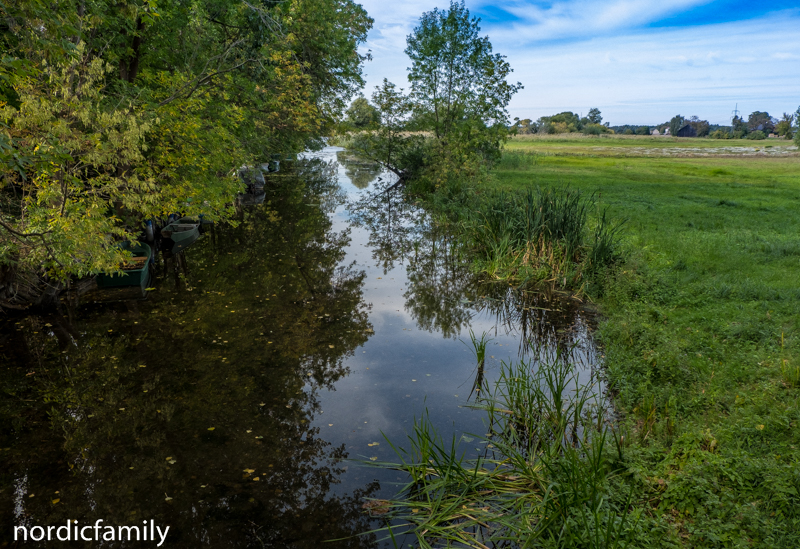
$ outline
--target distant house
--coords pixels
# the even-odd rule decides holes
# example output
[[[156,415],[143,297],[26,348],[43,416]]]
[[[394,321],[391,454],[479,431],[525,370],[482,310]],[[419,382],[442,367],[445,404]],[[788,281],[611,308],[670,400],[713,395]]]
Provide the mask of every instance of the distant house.
[[[660,134],[659,130],[658,129],[654,129],[651,131],[651,135],[655,136],[659,136]]]
[[[697,137],[697,131],[691,124],[686,124],[680,128],[676,134],[677,137]]]
[[[663,135],[670,135],[670,133],[671,133],[669,128],[666,128],[664,131]]]

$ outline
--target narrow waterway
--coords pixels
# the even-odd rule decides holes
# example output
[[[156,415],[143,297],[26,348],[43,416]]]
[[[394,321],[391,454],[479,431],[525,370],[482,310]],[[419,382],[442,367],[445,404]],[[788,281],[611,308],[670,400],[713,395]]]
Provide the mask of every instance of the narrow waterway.
[[[392,461],[396,457],[386,438],[403,447],[415,420],[426,412],[446,440],[454,435],[465,451],[475,450],[472,434],[485,432],[484,413],[468,409],[476,387],[493,383],[501,361],[548,359],[555,352],[567,353],[589,373],[599,359],[590,335],[589,316],[579,302],[478,283],[453,239],[398,193],[382,191],[392,183],[388,175],[332,146],[301,160],[294,171],[274,174],[264,204],[245,210],[237,227],[215,227],[178,258],[160,258],[145,297],[135,291],[98,291],[64,296],[57,311],[0,320],[0,392],[0,547],[15,547],[14,526],[62,526],[69,518],[84,524],[136,525],[151,520],[170,527],[166,547],[321,547],[324,540],[341,539],[324,547],[380,547],[379,535],[355,536],[383,524],[364,509],[365,498],[391,498],[405,479],[392,470],[367,467],[359,462]],[[477,369],[469,333],[490,337],[485,370]],[[140,541],[105,546],[141,546]]]

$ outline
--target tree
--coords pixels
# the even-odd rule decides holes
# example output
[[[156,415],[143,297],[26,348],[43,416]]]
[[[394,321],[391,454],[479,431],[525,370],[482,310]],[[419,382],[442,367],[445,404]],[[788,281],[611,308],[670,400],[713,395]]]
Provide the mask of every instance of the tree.
[[[177,211],[224,221],[234,214],[230,205],[240,183],[226,175],[241,164],[262,162],[266,154],[297,151],[318,143],[341,115],[354,91],[363,85],[361,67],[365,57],[356,51],[372,23],[362,8],[350,0],[297,0],[293,3],[204,0],[189,3],[172,0],[101,0],[75,3],[40,0],[10,0],[0,5],[0,96],[0,177],[4,191],[0,198],[0,285],[13,289],[15,281],[47,277],[55,283],[74,276],[117,270],[122,254],[117,245],[120,240],[136,240],[144,220]]]
[[[650,135],[650,128],[647,126],[640,126],[634,131],[638,135]]]
[[[774,132],[775,122],[768,112],[755,111],[749,115],[747,123],[748,132],[761,131],[767,134]]]
[[[676,115],[670,120],[669,124],[670,136],[676,136],[681,127],[683,127],[685,121],[684,117],[680,115]]]
[[[601,124],[602,120],[601,111],[597,108],[591,108],[588,113],[586,118],[588,119],[589,123],[596,124]]]
[[[697,137],[703,137],[709,135],[710,125],[707,120],[702,120],[697,116],[691,116],[688,122],[692,127],[695,131]]]
[[[423,163],[423,146],[424,136],[418,133],[410,134],[406,131],[413,111],[413,102],[396,85],[384,79],[382,86],[377,86],[372,96],[373,102],[379,112],[381,124],[375,131],[362,133],[356,136],[351,148],[362,156],[380,163],[397,176],[400,183],[405,182],[420,171]]]
[[[795,117],[794,113],[783,113],[782,119],[778,122],[775,128],[775,133],[779,136],[785,137],[791,140],[792,136],[792,128]]]
[[[520,83],[510,84],[506,80],[512,71],[504,56],[493,53],[488,37],[479,37],[479,19],[471,17],[463,2],[451,1],[448,11],[436,9],[423,14],[418,25],[408,37],[406,52],[412,62],[408,76],[411,86],[410,95],[419,119],[426,129],[432,132],[442,155],[470,156],[475,153],[490,163],[498,159],[500,144],[507,136],[509,124],[507,106],[512,96],[522,87]]]
[[[371,128],[380,123],[380,112],[365,98],[359,95],[351,104],[346,113],[347,120],[355,129],[362,129]]]

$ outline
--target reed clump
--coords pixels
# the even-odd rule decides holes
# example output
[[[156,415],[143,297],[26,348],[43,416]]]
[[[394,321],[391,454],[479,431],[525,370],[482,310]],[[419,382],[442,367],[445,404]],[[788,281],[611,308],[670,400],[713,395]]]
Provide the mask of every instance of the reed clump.
[[[613,223],[608,219],[605,210],[599,211],[593,196],[587,196],[575,189],[553,187],[549,188],[535,187],[522,192],[498,192],[485,195],[469,208],[469,213],[463,217],[462,223],[468,244],[474,252],[476,268],[493,279],[520,284],[547,285],[573,291],[585,289],[586,283],[597,282],[604,270],[620,258],[620,231],[622,223]]]
[[[400,461],[379,465],[405,472],[409,479],[395,500],[385,502],[388,535],[393,539],[400,533],[415,535],[420,548],[445,547],[565,547],[614,548],[620,545],[630,524],[628,501],[614,505],[607,496],[608,480],[617,473],[614,465],[622,456],[622,440],[610,429],[595,380],[583,384],[578,371],[558,356],[552,363],[503,363],[501,375],[490,394],[479,396],[473,407],[487,412],[489,432],[474,439],[445,441],[433,427],[427,413],[416,422],[407,446],[392,445]]]

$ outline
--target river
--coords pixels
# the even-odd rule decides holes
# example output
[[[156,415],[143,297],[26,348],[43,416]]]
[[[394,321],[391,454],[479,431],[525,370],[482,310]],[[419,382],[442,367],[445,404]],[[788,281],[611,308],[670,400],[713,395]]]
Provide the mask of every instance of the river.
[[[12,546],[15,526],[61,526],[71,519],[85,524],[135,525],[149,522],[170,527],[165,547],[317,547],[344,548],[381,547],[383,535],[361,534],[384,524],[365,510],[366,498],[390,498],[406,479],[394,470],[363,465],[397,459],[390,442],[403,448],[416,419],[426,412],[445,440],[455,437],[463,451],[474,451],[474,434],[485,433],[484,413],[470,409],[476,388],[493,383],[502,360],[545,360],[558,350],[567,353],[589,373],[601,359],[591,337],[591,316],[579,302],[550,295],[518,292],[504,284],[481,284],[470,272],[462,249],[422,211],[395,192],[382,192],[391,182],[389,175],[330,146],[272,177],[264,205],[244,210],[237,227],[215,227],[178,258],[159,258],[147,294],[101,291],[64,296],[57,310],[0,320],[0,415],[0,547]],[[490,338],[485,369],[478,370],[469,333]],[[143,542],[108,543],[110,547],[142,546]]]

